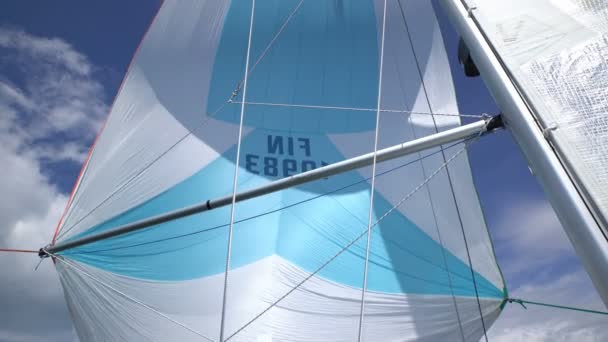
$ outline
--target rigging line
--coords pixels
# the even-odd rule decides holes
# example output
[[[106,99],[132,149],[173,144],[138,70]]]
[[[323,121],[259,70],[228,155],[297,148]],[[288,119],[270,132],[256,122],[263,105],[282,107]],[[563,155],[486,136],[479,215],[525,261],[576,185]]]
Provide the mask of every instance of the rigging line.
[[[314,105],[294,104],[263,102],[256,102],[248,101],[244,103],[249,105],[283,107],[289,107],[311,109],[321,109],[342,110],[355,111],[376,112],[377,109],[368,108],[352,107],[334,106]],[[380,109],[380,112],[396,113],[420,115],[439,116],[465,117],[476,118],[483,118],[487,116],[481,114],[468,114],[446,113],[433,113],[413,111],[394,109]],[[241,104],[243,101],[237,101],[229,100],[229,103],[236,104]]]
[[[510,303],[517,303],[521,305],[526,309],[528,308],[523,304],[529,304],[548,307],[561,309],[589,313],[597,314],[602,315],[608,315],[608,311],[603,311],[580,308],[562,305],[551,304],[520,299],[516,298],[507,298],[506,301]]]
[[[472,280],[476,296],[476,299],[484,334],[485,341],[488,342],[487,331],[479,297],[479,293],[474,270],[463,223],[462,218],[454,190],[453,184],[449,170],[449,168],[446,168],[446,172],[457,214],[464,241],[466,251],[471,273]],[[415,49],[411,32],[405,16],[405,10],[401,0],[398,0],[398,2],[408,38],[409,44],[411,48],[415,63],[424,93],[428,108],[432,114],[433,110],[424,79],[424,75],[417,55]],[[436,132],[439,132],[436,121],[434,116],[431,115]],[[441,153],[444,160],[446,159],[445,153],[443,147],[440,146]]]
[[[426,190],[431,210],[436,233],[441,247],[441,253],[443,264],[447,272],[447,278],[453,305],[455,312],[462,342],[466,341],[461,317],[456,298],[454,285],[452,281],[453,275],[449,268],[446,253],[448,253],[444,247],[444,241],[442,236],[435,204],[429,185],[427,183]],[[424,161],[420,163],[423,178],[427,176],[427,172]],[[409,125],[412,135],[417,138],[416,130],[414,125]],[[456,278],[465,279],[462,275],[457,274]],[[398,75],[400,82],[403,82],[401,75]],[[438,149],[437,153],[443,153],[441,149]],[[450,145],[447,149],[451,147]]]
[[[450,271],[448,264],[446,253],[448,253],[445,249],[435,205],[430,187],[427,183],[425,187],[429,202],[436,231],[440,246],[442,247],[441,252],[444,267],[447,272],[447,278],[453,305],[455,312],[462,342],[466,342],[462,321],[455,294],[455,290],[453,282],[454,275]],[[423,177],[426,177],[427,171],[424,162],[420,162],[421,169]],[[417,138],[416,130],[413,125],[409,125],[412,135]],[[404,85],[402,76],[398,73],[400,84]],[[465,279],[462,275],[456,273],[456,278]],[[440,148],[437,151],[443,153]]]
[[[301,0],[292,11],[285,21],[271,40],[267,45],[259,57],[251,68],[252,69],[248,69],[245,76],[249,76],[265,56],[275,42],[284,30],[292,18],[303,4],[304,0]],[[237,83],[237,84],[229,100],[229,102],[236,98],[243,84],[243,79]]]
[[[67,259],[60,255],[49,253],[48,254],[52,256],[57,260],[62,262],[71,268],[77,270],[91,279],[96,282],[115,292],[129,300],[147,309],[168,320],[177,325],[182,327],[191,332],[209,341],[214,342],[214,340],[197,331],[183,323],[180,322],[163,313],[144,303],[132,297],[117,289],[87,272],[74,264]]]
[[[286,293],[265,309],[260,312],[252,319],[238,329],[225,340],[228,341],[255,321],[267,312],[292,293],[307,281],[317,274],[344,252],[354,245],[358,241],[367,234],[368,230],[366,229],[359,235],[340,250],[324,263],[292,288]],[[383,214],[372,226],[373,229],[376,226],[395,210],[408,200],[418,191],[432,179],[452,161],[466,150],[466,146],[458,151],[431,174],[390,209]]]
[[[440,246],[442,247],[441,253],[444,267],[447,272],[448,280],[448,284],[452,298],[452,301],[458,323],[461,336],[462,342],[466,342],[464,331],[460,314],[457,303],[452,280],[452,274],[450,271],[448,264],[443,240],[439,226],[439,221],[437,217],[437,214],[429,185],[425,186],[431,209],[434,223]],[[426,177],[427,173],[423,160],[420,164],[423,177]],[[417,138],[416,130],[413,125],[409,125],[410,130],[414,138]],[[451,149],[452,144],[445,149]],[[440,148],[435,153],[441,153]],[[461,275],[456,275],[460,278],[464,278]],[[475,139],[475,137],[469,139]]]
[[[298,11],[305,0],[301,0],[287,18],[283,24],[266,47],[259,57],[248,72],[246,73],[249,74],[253,72],[253,71],[265,56],[267,53],[284,30],[293,17],[297,12]]]
[[[38,253],[38,251],[34,250],[20,249],[2,248],[0,248],[0,252],[6,252],[23,253]]]
[[[128,185],[131,181],[144,172],[153,164],[179,144],[189,136],[193,134],[193,133],[190,129],[187,134],[182,137],[171,146],[164,152],[156,158],[135,175],[125,182],[121,186],[83,217],[73,224],[68,229],[68,231],[72,229],[112,197],[118,192]],[[279,30],[274,36],[260,56],[256,61],[252,67],[248,70],[246,75],[249,75],[261,61],[284,30],[292,18],[298,11],[305,0],[301,0],[287,18]],[[200,124],[197,129],[222,110],[229,103],[236,103],[232,101],[237,96],[242,84],[240,81],[236,88],[228,99],[219,107],[205,118]],[[62,228],[56,237],[57,239],[64,235],[68,232],[66,230],[64,234]],[[67,222],[72,213],[71,211],[63,222]]]
[[[386,25],[387,5],[387,0],[384,0],[383,15],[382,30],[380,54],[379,74],[377,100],[376,125],[375,130],[374,151],[372,167],[372,173],[370,195],[370,199],[368,219],[366,250],[361,298],[360,309],[358,332],[358,341],[361,342],[363,331],[363,319],[365,307],[365,297],[368,277],[368,273],[372,224],[374,211],[373,211],[375,187],[376,170],[377,162],[378,138],[379,134],[381,98],[382,92],[383,68],[385,41]]]
[[[429,185],[425,186],[431,209],[434,223],[439,242],[442,249],[442,260],[448,276],[448,284],[452,298],[452,302],[456,315],[461,336],[462,342],[466,342],[462,321],[458,307],[454,290],[452,279],[453,276],[449,268],[446,255],[446,251],[444,248],[444,244],[439,225],[439,221],[437,217],[437,214]],[[427,173],[425,163],[421,161],[420,164],[423,177],[426,177]],[[416,130],[413,125],[409,125],[410,130],[414,138],[417,138]],[[435,153],[440,153],[442,149],[438,149]],[[452,144],[445,149],[451,149]],[[462,276],[458,275],[456,276],[462,279]]]
[[[244,81],[243,82],[243,96],[242,94],[243,103],[241,104],[240,117],[237,145],[234,174],[232,200],[230,212],[230,224],[228,233],[228,237],[226,259],[224,278],[220,332],[220,342],[224,342],[225,316],[227,297],[228,278],[230,266],[234,220],[234,215],[236,203],[236,198],[238,183],[239,164],[242,140],[242,135],[244,123],[245,107],[249,69],[251,47],[255,7],[255,0],[252,0],[248,41],[246,57]]]

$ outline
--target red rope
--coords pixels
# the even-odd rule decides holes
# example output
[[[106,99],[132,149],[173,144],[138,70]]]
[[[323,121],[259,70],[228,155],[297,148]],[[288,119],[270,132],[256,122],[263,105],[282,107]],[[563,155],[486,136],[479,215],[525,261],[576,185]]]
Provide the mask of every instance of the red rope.
[[[17,249],[14,249],[0,248],[0,252],[9,252],[26,253],[38,253],[38,251],[36,250]]]

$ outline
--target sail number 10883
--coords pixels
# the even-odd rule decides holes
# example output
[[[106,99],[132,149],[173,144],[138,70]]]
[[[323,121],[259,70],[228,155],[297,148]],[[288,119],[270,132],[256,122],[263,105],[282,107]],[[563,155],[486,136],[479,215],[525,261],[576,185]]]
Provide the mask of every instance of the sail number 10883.
[[[262,155],[250,153],[245,154],[245,167],[247,171],[253,174],[259,174],[270,177],[288,177],[295,174],[308,171],[329,164],[323,161],[318,162],[310,159],[312,152],[311,140],[307,138],[277,135],[267,135],[267,148],[266,155]]]
[[[318,163],[312,160],[300,160],[285,158],[285,159],[274,157],[254,155],[255,154],[246,154],[245,159],[245,167],[248,172],[255,174],[262,174],[271,177],[288,177],[295,174],[308,171],[318,167],[328,165],[328,163],[322,161]]]

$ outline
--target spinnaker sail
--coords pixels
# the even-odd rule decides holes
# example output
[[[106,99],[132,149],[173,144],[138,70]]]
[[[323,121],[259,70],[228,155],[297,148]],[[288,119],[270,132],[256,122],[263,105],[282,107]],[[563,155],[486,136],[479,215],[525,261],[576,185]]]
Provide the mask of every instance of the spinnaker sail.
[[[57,253],[56,265],[78,336],[83,341],[151,340],[318,341],[354,341],[361,336],[364,341],[421,340],[479,340],[499,314],[506,295],[475,189],[463,143],[359,170],[245,201],[232,207],[224,207]],[[135,55],[103,129],[85,165],[55,238],[59,244],[285,177],[460,125],[455,93],[442,38],[431,2],[423,1],[336,0],[328,1],[280,0],[256,1],[165,0]],[[372,221],[369,244],[364,233],[369,229]]]

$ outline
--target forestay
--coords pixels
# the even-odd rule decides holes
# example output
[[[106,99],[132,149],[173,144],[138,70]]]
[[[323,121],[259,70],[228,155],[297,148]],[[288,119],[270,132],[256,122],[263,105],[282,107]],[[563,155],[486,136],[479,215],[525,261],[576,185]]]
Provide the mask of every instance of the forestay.
[[[475,6],[475,17],[509,71],[555,148],[604,230],[604,234],[608,237],[608,189],[605,185],[608,179],[608,63],[608,2],[601,0],[539,0],[533,1],[465,0],[471,6]]]
[[[459,145],[377,165],[374,179],[370,167],[236,204],[232,229],[229,206],[61,252],[56,263],[76,329],[81,341],[156,340],[219,340],[222,325],[224,338],[235,341],[357,341],[360,321],[364,341],[387,341],[408,339],[477,341],[497,317],[506,294],[476,194],[466,153],[455,156],[446,168],[440,168],[464,146]],[[249,71],[245,73],[252,1],[185,0],[164,2],[136,53],[107,120],[78,181],[57,233],[59,243],[232,193],[238,141],[240,145],[237,192],[310,169],[373,151],[378,128],[378,149],[459,125],[460,120],[443,41],[430,1],[389,1],[384,22],[384,1],[360,0],[257,0],[253,14]],[[233,229],[229,269],[225,282],[229,230]],[[382,92],[378,93],[380,55],[383,59]],[[370,212],[372,225],[368,253],[366,232]],[[241,105],[245,101],[242,132],[239,140]],[[366,287],[363,277],[368,254]],[[378,97],[382,108],[377,119]],[[400,205],[408,193],[414,194]],[[427,113],[453,114],[432,116]]]

